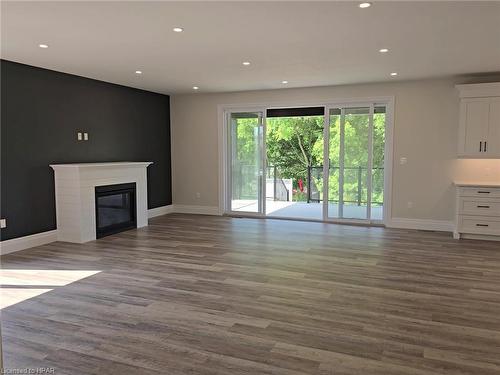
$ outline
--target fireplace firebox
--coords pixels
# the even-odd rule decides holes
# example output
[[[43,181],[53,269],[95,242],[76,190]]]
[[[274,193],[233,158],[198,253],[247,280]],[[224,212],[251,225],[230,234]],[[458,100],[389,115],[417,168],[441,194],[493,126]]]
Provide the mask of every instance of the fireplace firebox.
[[[137,227],[136,208],[136,183],[125,183],[95,187],[95,202],[96,224],[96,237],[101,238],[105,236]]]

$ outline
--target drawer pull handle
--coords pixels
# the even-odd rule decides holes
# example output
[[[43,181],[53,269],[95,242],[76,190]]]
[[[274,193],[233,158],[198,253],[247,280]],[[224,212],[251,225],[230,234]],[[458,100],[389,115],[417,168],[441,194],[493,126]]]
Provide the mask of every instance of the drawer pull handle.
[[[490,194],[490,191],[478,191],[479,194]]]
[[[490,225],[486,224],[476,224],[476,226],[481,227],[487,227]]]
[[[485,208],[489,209],[491,207],[487,205],[478,205],[477,208]]]

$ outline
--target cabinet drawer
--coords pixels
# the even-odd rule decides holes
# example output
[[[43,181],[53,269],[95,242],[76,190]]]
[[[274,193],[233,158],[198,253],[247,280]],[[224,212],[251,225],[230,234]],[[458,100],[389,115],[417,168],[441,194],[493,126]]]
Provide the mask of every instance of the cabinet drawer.
[[[498,199],[479,198],[473,197],[460,197],[459,202],[459,214],[469,215],[486,216],[498,216],[500,219],[500,198]]]
[[[500,188],[491,188],[469,187],[460,187],[459,192],[459,196],[464,197],[472,197],[493,198],[500,198]]]
[[[464,215],[458,217],[458,230],[459,232],[475,234],[496,235],[500,235],[500,218],[491,218],[479,216],[470,216]]]

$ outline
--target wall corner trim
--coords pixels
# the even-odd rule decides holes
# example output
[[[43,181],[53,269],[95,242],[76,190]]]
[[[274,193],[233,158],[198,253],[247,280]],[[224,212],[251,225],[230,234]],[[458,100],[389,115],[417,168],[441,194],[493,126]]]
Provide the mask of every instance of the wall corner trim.
[[[155,217],[165,215],[174,212],[174,206],[172,205],[164,205],[166,206],[162,206],[154,208],[148,210],[148,218],[153,218]]]
[[[52,230],[50,231],[42,232],[31,235],[25,236],[4,241],[0,241],[0,255],[4,255],[29,248],[44,245],[53,242],[57,241],[57,230]]]
[[[452,221],[425,219],[396,218],[395,218],[392,218],[387,222],[386,227],[391,228],[405,229],[424,230],[432,231],[453,232],[455,227],[453,221]]]

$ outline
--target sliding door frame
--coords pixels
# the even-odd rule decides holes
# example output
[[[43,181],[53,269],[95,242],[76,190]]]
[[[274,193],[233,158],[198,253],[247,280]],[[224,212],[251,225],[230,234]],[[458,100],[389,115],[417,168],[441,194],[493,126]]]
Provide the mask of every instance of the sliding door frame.
[[[219,109],[219,122],[222,115],[222,127],[219,128],[219,215],[227,214],[233,216],[260,217],[265,217],[266,207],[266,175],[265,175],[267,167],[266,162],[266,115],[267,107],[261,106],[225,106],[221,114]],[[259,208],[259,212],[234,211],[231,209],[232,193],[232,156],[230,152],[230,146],[229,138],[231,134],[230,126],[231,124],[231,113],[262,113],[261,119],[262,123],[261,150],[260,161],[262,169],[259,184],[259,190],[260,192],[258,202]],[[223,176],[222,187],[220,179],[222,171]],[[223,160],[221,164],[221,156]]]
[[[392,179],[393,157],[393,119],[394,97],[388,97],[383,99],[379,98],[333,102],[325,106],[324,149],[323,182],[323,221],[337,223],[364,224],[372,224],[370,225],[382,224],[386,225],[390,222],[392,214]],[[342,197],[343,181],[343,160],[340,160],[339,171],[339,193],[338,218],[332,217],[328,214],[329,171],[330,167],[329,163],[330,123],[330,110],[336,108],[341,110],[340,131],[341,142],[340,143],[340,155],[343,156],[345,146],[342,138],[345,136],[345,108],[354,107],[369,107],[368,161],[367,174],[367,194],[369,198],[367,204],[367,219],[342,218],[342,213],[343,205],[341,201]],[[373,123],[374,109],[377,105],[386,107],[385,130],[384,159],[384,189],[383,220],[371,219],[371,204],[373,155]]]
[[[384,200],[383,213],[384,217],[382,221],[352,220],[345,219],[337,220],[327,217],[327,210],[323,208],[323,220],[300,218],[282,218],[295,220],[363,224],[381,224],[388,225],[392,218],[392,191],[393,169],[393,148],[394,112],[395,96],[381,96],[379,97],[362,97],[358,98],[321,100],[313,101],[300,101],[286,100],[255,103],[233,104],[221,104],[217,105],[218,117],[218,148],[219,170],[219,214],[224,215],[254,217],[271,217],[265,215],[265,178],[263,178],[263,213],[257,215],[250,213],[230,211],[230,205],[228,201],[228,185],[229,177],[227,167],[228,154],[227,121],[226,112],[263,112],[263,162],[264,174],[266,170],[266,117],[267,109],[278,108],[315,107],[325,107],[324,131],[329,130],[329,108],[365,104],[377,106],[386,106],[384,172]],[[327,147],[324,147],[324,164],[323,169],[324,189],[327,188],[328,182],[325,173],[329,157]],[[323,195],[323,205],[328,204],[328,199],[325,200],[325,189]],[[325,141],[329,138],[324,137]]]

